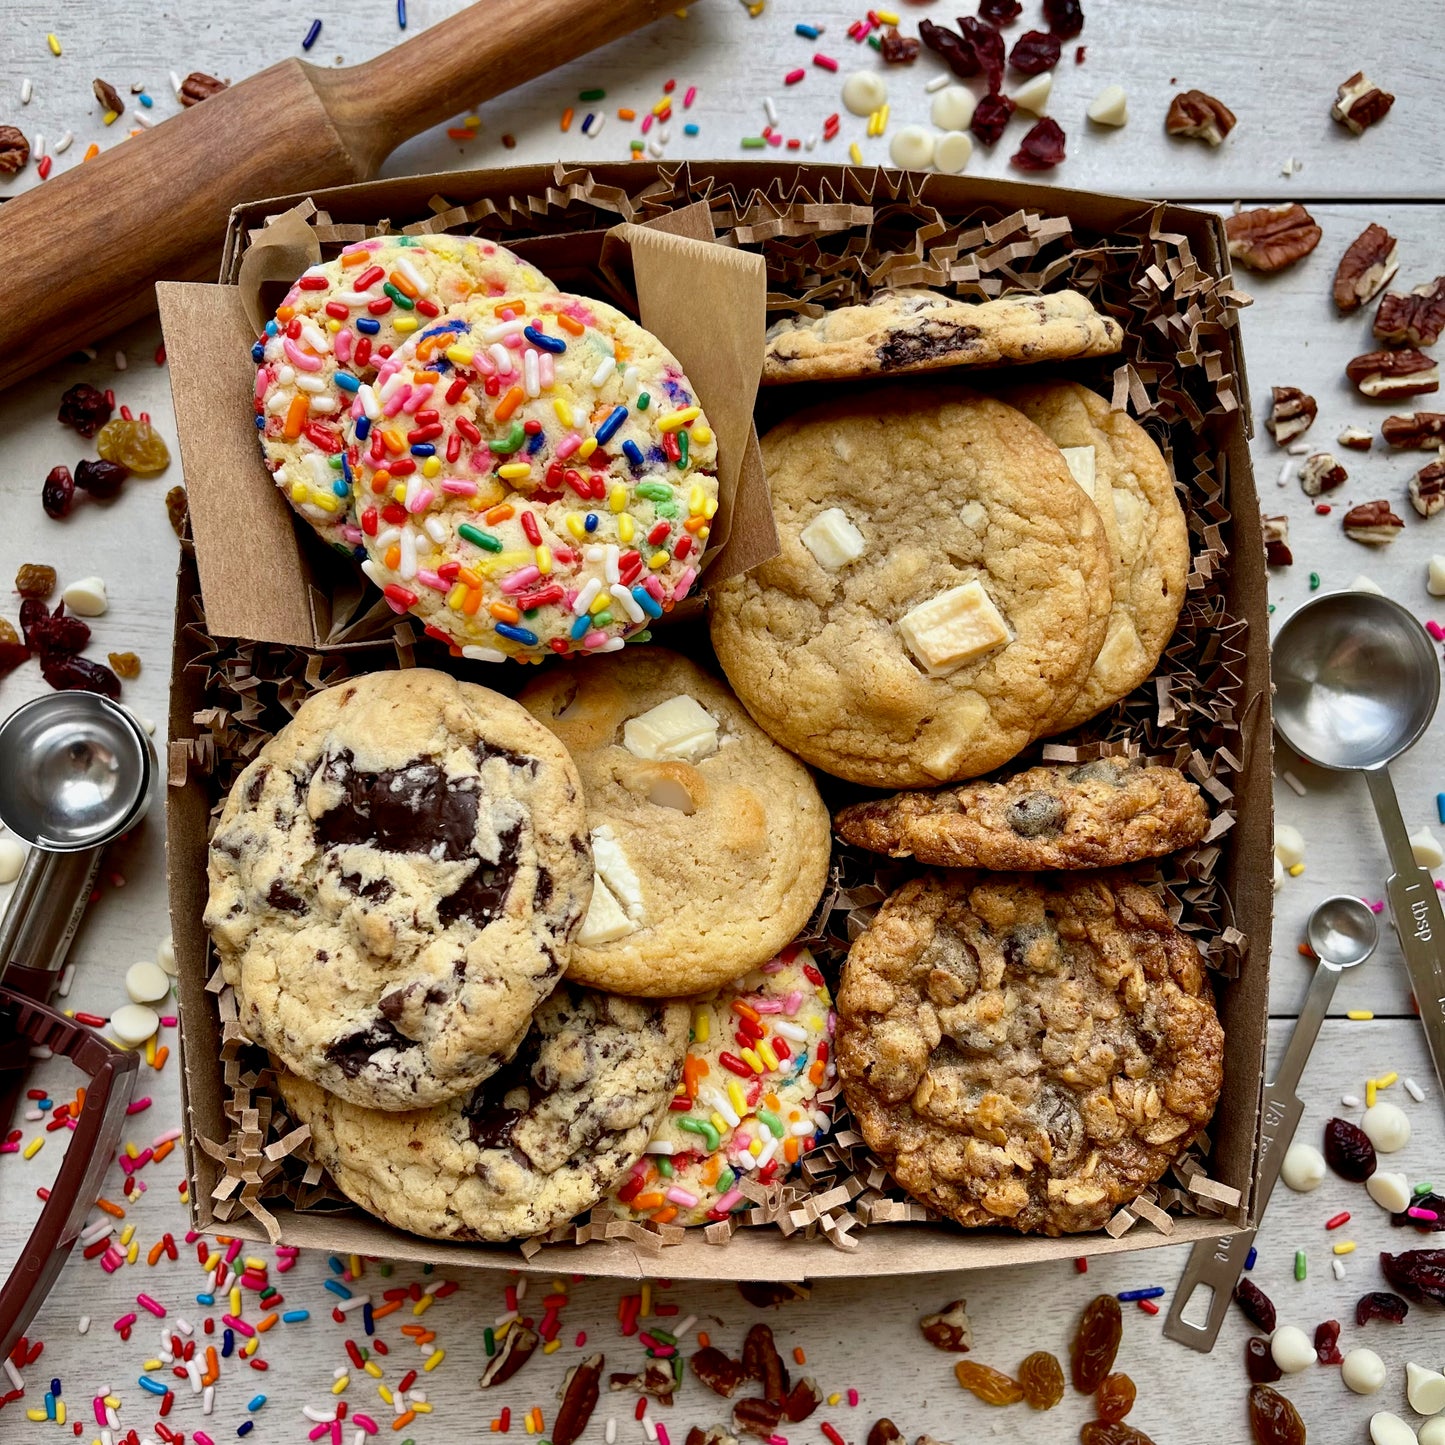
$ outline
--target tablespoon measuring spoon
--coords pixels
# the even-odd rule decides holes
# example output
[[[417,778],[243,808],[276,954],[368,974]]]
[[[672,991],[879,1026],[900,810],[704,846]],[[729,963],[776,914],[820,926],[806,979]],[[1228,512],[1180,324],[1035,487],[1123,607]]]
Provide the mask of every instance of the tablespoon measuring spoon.
[[[1304,1108],[1296,1090],[1343,971],[1365,961],[1375,949],[1379,933],[1375,915],[1364,901],[1344,894],[1325,898],[1310,914],[1305,937],[1317,959],[1315,971],[1274,1081],[1264,1086],[1254,1204],[1256,1222],[1262,1217]],[[1206,1354],[1212,1349],[1257,1232],[1257,1226],[1231,1235],[1194,1244],[1163,1330],[1166,1336]],[[1186,1309],[1201,1284],[1213,1290],[1206,1316],[1199,1324],[1184,1319]]]

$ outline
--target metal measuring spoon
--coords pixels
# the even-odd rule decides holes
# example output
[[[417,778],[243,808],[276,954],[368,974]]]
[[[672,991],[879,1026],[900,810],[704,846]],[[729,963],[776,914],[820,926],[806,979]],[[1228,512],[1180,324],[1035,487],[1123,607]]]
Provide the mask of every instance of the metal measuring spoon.
[[[1408,610],[1382,595],[1350,591],[1318,598],[1302,606],[1282,627],[1272,647],[1275,728],[1299,755],[1328,769],[1363,772],[1393,871],[1385,890],[1437,1076],[1445,1086],[1445,913],[1429,872],[1416,863],[1386,764],[1418,742],[1433,718],[1440,694],[1440,662],[1424,629]]]
[[[1318,962],[1275,1080],[1264,1087],[1254,1202],[1255,1219],[1261,1219],[1304,1108],[1296,1090],[1343,970],[1365,961],[1375,949],[1379,935],[1375,915],[1365,902],[1343,894],[1324,899],[1309,915],[1306,938]],[[1194,1245],[1163,1329],[1168,1337],[1206,1354],[1213,1348],[1258,1227],[1214,1240],[1202,1240]],[[1207,1285],[1212,1292],[1205,1321],[1196,1325],[1184,1319],[1185,1311],[1197,1287]]]

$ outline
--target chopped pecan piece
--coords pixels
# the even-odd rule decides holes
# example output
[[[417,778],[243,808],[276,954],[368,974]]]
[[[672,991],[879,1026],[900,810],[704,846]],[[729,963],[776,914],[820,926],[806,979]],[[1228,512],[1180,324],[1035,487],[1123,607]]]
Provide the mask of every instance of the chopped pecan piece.
[[[1385,419],[1382,425],[1382,439],[1390,446],[1397,449],[1428,449],[1445,442],[1445,413],[1417,412],[1407,415],[1393,415]]]
[[[737,1287],[740,1294],[749,1303],[760,1308],[776,1306],[797,1301],[807,1301],[811,1296],[811,1286],[805,1282],[790,1282],[786,1281],[764,1282],[738,1281]]]
[[[1317,453],[1312,455],[1301,465],[1299,477],[1302,488],[1306,495],[1316,497],[1326,492],[1334,490],[1348,480],[1347,472],[1334,456],[1328,453]]]
[[[1233,112],[1219,100],[1198,89],[1192,89],[1175,95],[1170,104],[1165,123],[1166,132],[1171,135],[1201,139],[1217,148],[1237,123]]]
[[[1266,273],[1278,272],[1297,262],[1316,248],[1323,233],[1307,210],[1297,203],[1239,211],[1225,219],[1228,253],[1250,269]]]
[[[1273,387],[1271,414],[1264,424],[1278,445],[1284,446],[1307,430],[1317,416],[1317,403],[1312,396],[1295,387]]]
[[[1404,526],[1403,519],[1393,513],[1387,500],[1381,499],[1357,505],[1346,512],[1342,520],[1345,535],[1353,540],[1370,545],[1384,545],[1394,541]]]
[[[560,1406],[554,1420],[550,1437],[554,1445],[574,1445],[584,1432],[598,1402],[600,1376],[605,1360],[603,1354],[597,1353],[569,1369],[559,1391]]]
[[[715,1346],[710,1345],[700,1349],[692,1355],[689,1361],[690,1368],[700,1381],[716,1393],[729,1399],[748,1376],[741,1362],[732,1359]]]
[[[889,27],[880,39],[880,52],[885,63],[892,64],[912,64],[920,52],[920,43],[916,38],[902,36],[896,27]]]
[[[902,1445],[904,1438],[892,1420],[885,1416],[876,1421],[869,1431],[865,1445]]]
[[[972,1343],[971,1325],[966,1312],[966,1301],[961,1299],[950,1302],[939,1312],[924,1316],[920,1321],[920,1329],[926,1340],[936,1348],[947,1352],[964,1353],[970,1351]]]
[[[1371,223],[1347,249],[1338,265],[1333,286],[1333,295],[1336,306],[1343,313],[1353,312],[1376,295],[1396,274],[1399,265],[1397,241],[1384,227]]]
[[[1364,396],[1374,398],[1388,399],[1435,392],[1439,387],[1439,368],[1432,358],[1413,348],[1405,348],[1397,350],[1369,352],[1356,357],[1347,364],[1346,376]]]
[[[1294,562],[1288,543],[1288,517],[1284,515],[1262,515],[1262,520],[1267,566],[1290,566]]]
[[[1413,507],[1423,517],[1432,516],[1445,507],[1445,457],[1428,464],[1415,474],[1409,483],[1408,492]]]
[[[652,1396],[665,1404],[670,1404],[677,1385],[673,1369],[664,1360],[649,1360],[643,1371],[635,1374],[613,1373],[609,1376],[609,1390],[615,1393],[629,1388],[640,1394]]]
[[[0,175],[12,175],[18,173],[27,164],[30,154],[29,142],[24,135],[17,127],[10,125],[0,125]]]
[[[1381,300],[1374,323],[1374,335],[1381,340],[1393,344],[1407,343],[1416,347],[1433,345],[1445,328],[1445,275],[1408,293],[1388,292]]]
[[[515,1375],[532,1355],[538,1346],[539,1338],[537,1331],[515,1322],[509,1330],[498,1351],[487,1363],[478,1381],[479,1387],[483,1389],[504,1383]]]
[[[192,72],[187,75],[182,83],[178,97],[182,106],[188,108],[227,88],[229,83],[202,72]]]
[[[92,83],[93,93],[105,112],[112,113],[117,117],[125,112],[125,104],[120,95],[110,83],[97,77]]]
[[[783,1406],[766,1399],[749,1397],[734,1403],[732,1414],[733,1428],[741,1433],[749,1434],[766,1441],[771,1439],[783,1417]]]
[[[1354,450],[1367,451],[1372,447],[1372,435],[1367,429],[1355,426],[1347,426],[1341,430],[1337,438],[1338,444]]]
[[[785,1418],[792,1423],[799,1423],[813,1414],[821,1403],[823,1398],[823,1392],[812,1377],[804,1377],[795,1384],[782,1403]]]
[[[1338,87],[1336,100],[1331,109],[1332,117],[1344,124],[1356,135],[1362,134],[1364,130],[1384,117],[1394,103],[1394,95],[1378,88],[1361,72],[1357,72]]]
[[[790,1383],[788,1372],[776,1347],[771,1329],[765,1324],[759,1323],[752,1326],[745,1338],[742,1353],[742,1365],[747,1377],[762,1384],[764,1399],[780,1404],[787,1395]]]

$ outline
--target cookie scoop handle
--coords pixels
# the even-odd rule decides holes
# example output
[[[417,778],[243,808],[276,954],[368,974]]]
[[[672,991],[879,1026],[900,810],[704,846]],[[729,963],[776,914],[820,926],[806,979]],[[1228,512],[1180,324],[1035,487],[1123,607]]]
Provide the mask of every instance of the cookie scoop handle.
[[[0,388],[154,311],[156,280],[215,280],[231,207],[242,201],[292,195],[370,179],[394,147],[427,128],[612,41],[675,8],[676,0],[481,0],[372,61],[346,69],[326,69],[291,58],[211,96],[0,205],[0,257],[4,257],[7,306],[0,309]]]

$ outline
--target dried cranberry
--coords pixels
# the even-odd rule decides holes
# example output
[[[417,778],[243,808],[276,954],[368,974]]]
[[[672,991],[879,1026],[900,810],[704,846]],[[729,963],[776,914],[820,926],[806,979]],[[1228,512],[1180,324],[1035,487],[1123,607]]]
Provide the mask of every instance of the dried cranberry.
[[[1318,1326],[1315,1333],[1314,1345],[1320,1364],[1337,1365],[1342,1363],[1343,1357],[1338,1347],[1338,1340],[1341,1327],[1338,1320],[1328,1319]]]
[[[98,693],[116,700],[120,696],[121,684],[115,674],[106,666],[78,656],[42,657],[41,670],[44,678],[55,690],[79,690]]]
[[[42,490],[42,504],[45,511],[51,518],[60,519],[67,515],[71,507],[75,488],[75,484],[69,469],[62,465],[54,468],[45,479]]]
[[[1275,1306],[1265,1293],[1248,1278],[1240,1278],[1233,1296],[1245,1315],[1259,1328],[1267,1333],[1272,1333],[1276,1327],[1277,1318]]]
[[[1413,1217],[1407,1212],[1391,1214],[1391,1224],[1397,1227],[1412,1226],[1424,1233],[1445,1231],[1445,1197],[1433,1192],[1424,1195],[1415,1196],[1410,1202],[1409,1208],[1419,1209],[1436,1217],[1432,1219]]]
[[[1282,1372],[1274,1362],[1269,1339],[1262,1336],[1252,1336],[1246,1341],[1245,1360],[1247,1374],[1252,1383],[1272,1383],[1282,1378]]]
[[[1324,1133],[1324,1153],[1327,1163],[1342,1177],[1353,1182],[1362,1183],[1376,1172],[1377,1158],[1374,1147],[1366,1134],[1355,1124],[1340,1118],[1332,1118],[1326,1122]]]
[[[30,650],[24,643],[17,641],[2,641],[0,645],[0,671],[7,671],[26,661],[30,655]]]
[[[65,615],[63,601],[57,604],[54,612],[50,613],[38,599],[27,599],[21,605],[20,618],[27,645],[44,657],[78,653],[88,644],[91,629],[79,618]]]
[[[989,94],[982,98],[975,109],[970,128],[983,144],[993,145],[999,139],[1016,107],[1009,97],[998,94]]]
[[[101,459],[95,460],[86,459],[78,462],[75,474],[75,485],[98,499],[109,499],[117,494],[121,486],[130,474],[129,469],[121,463]]]
[[[917,39],[902,36],[895,27],[889,27],[882,36],[880,42],[880,52],[885,64],[912,64],[920,52],[920,44]]]
[[[978,74],[979,64],[973,48],[965,44],[959,35],[925,18],[919,21],[919,35],[924,45],[942,57],[957,76],[968,78]]]
[[[27,647],[35,650],[38,646],[32,635],[33,629],[39,624],[49,620],[50,613],[43,600],[36,598],[28,597],[22,600],[19,611],[20,628]]]
[[[1006,25],[1018,17],[1022,9],[1021,0],[980,0],[978,13],[980,18],[997,26]]]
[[[1055,67],[1060,59],[1061,43],[1057,36],[1041,31],[1027,31],[1016,41],[1009,55],[1009,64],[1014,70],[1027,75],[1039,74]]]
[[[1080,0],[1044,0],[1044,15],[1050,30],[1062,39],[1068,39],[1078,34],[1083,29],[1084,19]]]
[[[1417,1302],[1445,1305],[1445,1250],[1413,1250],[1396,1255],[1381,1252],[1380,1258],[1382,1269],[1387,1279],[1396,1289]]]
[[[1065,133],[1054,119],[1046,117],[1037,122],[1025,135],[1018,151],[1011,157],[1011,164],[1020,169],[1034,171],[1050,169],[1065,160]]]
[[[1402,1323],[1408,1314],[1408,1303],[1396,1294],[1380,1291],[1366,1293],[1357,1303],[1355,1313],[1357,1326],[1363,1326],[1372,1319],[1379,1318],[1394,1323]]]
[[[958,21],[964,43],[972,47],[978,66],[985,78],[988,92],[998,92],[1002,86],[1004,67],[1005,47],[1002,35],[996,28],[974,17],[963,17]]]
[[[88,439],[94,436],[99,429],[111,416],[112,405],[103,392],[86,383],[77,383],[62,395],[57,420],[71,427],[81,436]]]

